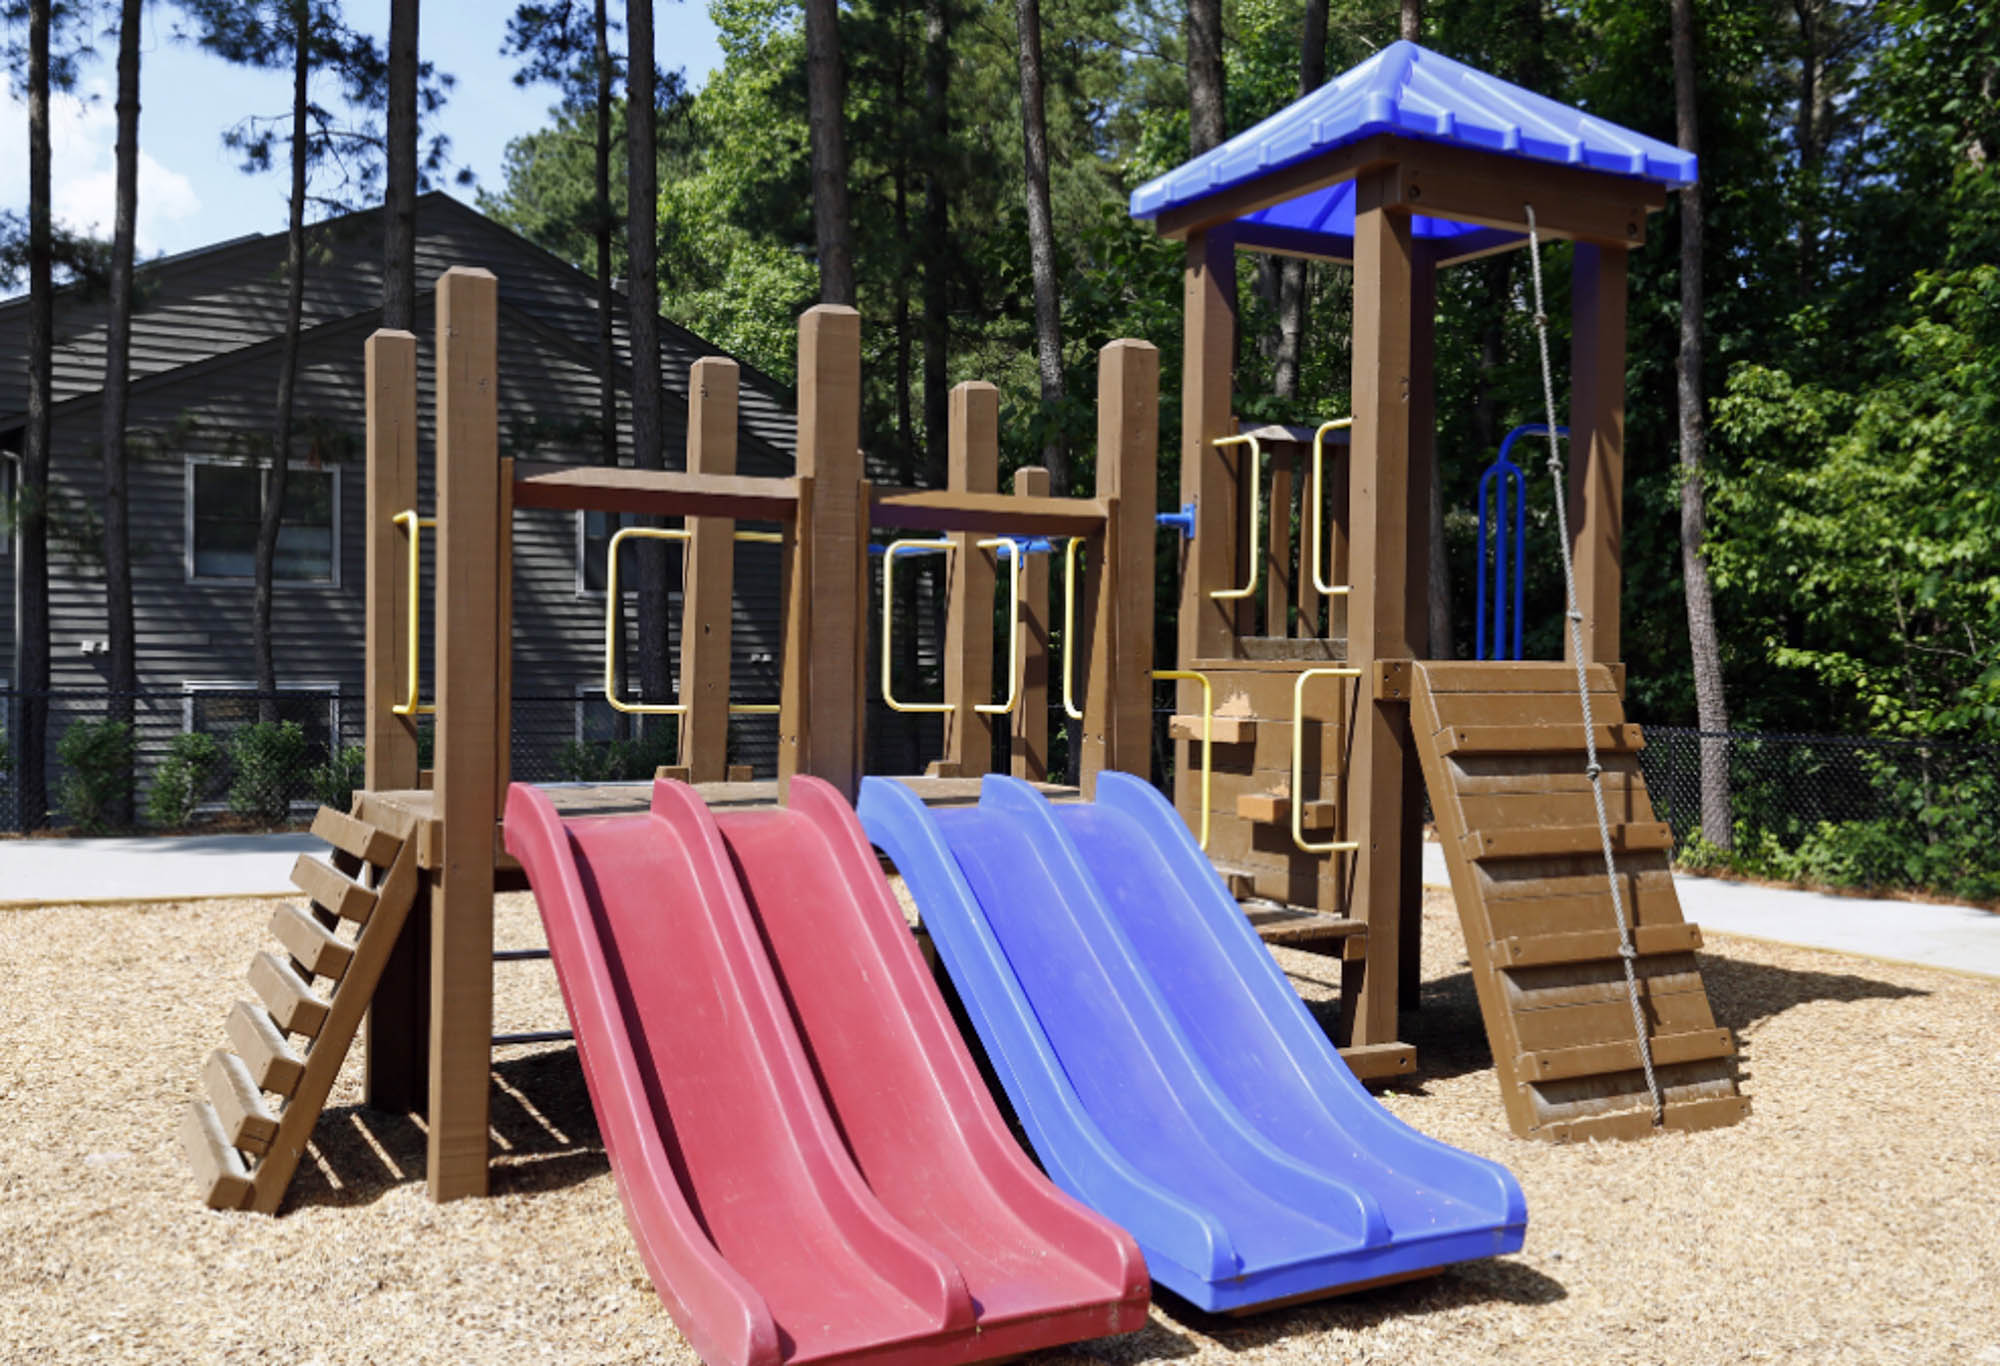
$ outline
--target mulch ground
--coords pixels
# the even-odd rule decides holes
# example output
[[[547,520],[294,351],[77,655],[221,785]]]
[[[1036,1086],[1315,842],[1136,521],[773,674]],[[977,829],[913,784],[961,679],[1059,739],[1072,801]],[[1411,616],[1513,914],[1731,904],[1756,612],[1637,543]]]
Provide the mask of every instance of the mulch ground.
[[[1551,1148],[1508,1135],[1448,896],[1428,906],[1423,1007],[1407,1021],[1423,1074],[1382,1097],[1395,1113],[1439,1138],[1508,1163],[1526,1188],[1531,1227],[1521,1255],[1458,1267],[1430,1280],[1234,1321],[1163,1303],[1143,1331],[1044,1356],[1041,1361],[1215,1363],[2000,1362],[2000,982],[1717,936],[1702,959],[1718,1019],[1738,1031],[1753,1116],[1735,1128],[1628,1144]],[[495,1198],[434,1207],[421,1186],[423,1135],[416,1121],[361,1110],[352,1060],[280,1218],[203,1211],[175,1145],[177,1121],[263,932],[269,901],[15,911],[0,914],[0,1123],[0,1357],[18,1362],[694,1361],[654,1294],[628,1234],[570,1047],[504,1049],[495,1057]],[[498,1029],[555,1028],[563,1011],[547,964],[499,966]],[[1327,959],[1280,954],[1302,994],[1323,1001],[1338,973]],[[498,916],[504,945],[540,941],[531,902],[511,897]]]

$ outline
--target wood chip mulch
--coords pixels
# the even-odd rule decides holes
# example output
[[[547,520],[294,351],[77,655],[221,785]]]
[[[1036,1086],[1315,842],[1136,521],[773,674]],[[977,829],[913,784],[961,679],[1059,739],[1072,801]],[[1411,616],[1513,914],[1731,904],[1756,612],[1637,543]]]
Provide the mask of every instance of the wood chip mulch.
[[[1432,1279],[1235,1321],[1159,1304],[1146,1330],[1045,1356],[1047,1363],[1530,1363],[1883,1362],[2000,1364],[2000,981],[1716,936],[1701,957],[1718,1019],[1738,1031],[1753,1115],[1737,1128],[1628,1144],[1556,1148],[1508,1135],[1448,896],[1434,893],[1426,913],[1424,1006],[1405,1023],[1422,1075],[1383,1095],[1393,1112],[1440,1139],[1508,1163],[1526,1188],[1531,1227],[1521,1255],[1453,1268]],[[28,1362],[694,1362],[655,1295],[627,1231],[571,1047],[506,1048],[495,1055],[495,1198],[434,1206],[424,1194],[420,1124],[359,1108],[359,1067],[351,1058],[280,1218],[202,1210],[175,1143],[176,1124],[264,931],[268,900],[0,912],[0,1360]],[[498,1030],[560,1027],[564,1012],[547,963],[499,965]],[[1302,994],[1325,1002],[1339,973],[1333,960],[1279,951]],[[509,897],[498,915],[503,947],[541,941],[531,901]]]

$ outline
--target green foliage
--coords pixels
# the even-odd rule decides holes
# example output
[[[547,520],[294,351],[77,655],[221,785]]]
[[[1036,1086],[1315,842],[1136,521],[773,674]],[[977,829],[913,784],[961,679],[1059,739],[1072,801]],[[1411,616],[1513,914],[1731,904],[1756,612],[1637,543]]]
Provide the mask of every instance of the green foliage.
[[[0,730],[0,775],[5,775],[10,773],[12,769],[12,761],[11,744],[8,736],[4,730]]]
[[[234,813],[266,825],[282,824],[288,817],[293,788],[305,757],[307,738],[297,722],[254,722],[233,732],[227,741],[233,775],[228,795],[229,809]]]
[[[173,737],[165,759],[155,771],[145,806],[146,818],[151,825],[177,829],[190,824],[198,806],[210,796],[223,768],[226,756],[222,747],[213,736],[200,732],[184,732]]]
[[[638,781],[650,779],[658,767],[678,762],[678,729],[673,724],[655,724],[644,728],[634,738],[597,741],[573,741],[562,746],[555,756],[555,766],[567,781],[604,782]]]
[[[365,785],[366,750],[360,746],[345,746],[337,749],[326,761],[311,768],[307,775],[307,785],[318,804],[344,812],[351,807],[353,792]]]
[[[134,728],[125,722],[107,721],[78,721],[65,728],[56,746],[63,772],[57,802],[66,820],[90,834],[104,833],[133,789],[133,765],[136,749]]]

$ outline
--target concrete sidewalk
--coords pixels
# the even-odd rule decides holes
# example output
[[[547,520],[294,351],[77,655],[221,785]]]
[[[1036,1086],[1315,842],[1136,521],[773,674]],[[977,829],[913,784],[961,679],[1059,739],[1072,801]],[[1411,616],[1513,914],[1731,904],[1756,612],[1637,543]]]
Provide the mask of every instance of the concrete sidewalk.
[[[0,840],[0,906],[42,905],[100,901],[200,899],[279,894],[292,891],[289,874],[299,853],[321,850],[326,846],[305,832],[295,834]]]
[[[1966,906],[1839,896],[1677,873],[1675,881],[1685,918],[1710,931],[2000,977],[2000,914]],[[1449,888],[1449,877],[1441,846],[1427,842],[1424,851],[1424,884]]]

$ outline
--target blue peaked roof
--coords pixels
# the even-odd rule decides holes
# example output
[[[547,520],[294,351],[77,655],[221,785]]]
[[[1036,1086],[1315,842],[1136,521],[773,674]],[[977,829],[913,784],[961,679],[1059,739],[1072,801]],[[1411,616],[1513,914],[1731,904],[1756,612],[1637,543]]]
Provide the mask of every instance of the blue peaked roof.
[[[1698,173],[1695,155],[1513,85],[1408,41],[1399,41],[1245,132],[1132,192],[1131,216],[1149,218],[1286,167],[1308,157],[1383,133],[1648,180],[1670,188],[1693,184]],[[1260,233],[1285,239],[1304,232],[1327,254],[1353,232],[1353,184],[1346,181],[1245,216],[1244,241],[1254,245]],[[1466,223],[1416,216],[1415,235],[1472,251],[1488,239],[1505,241],[1507,236]]]

